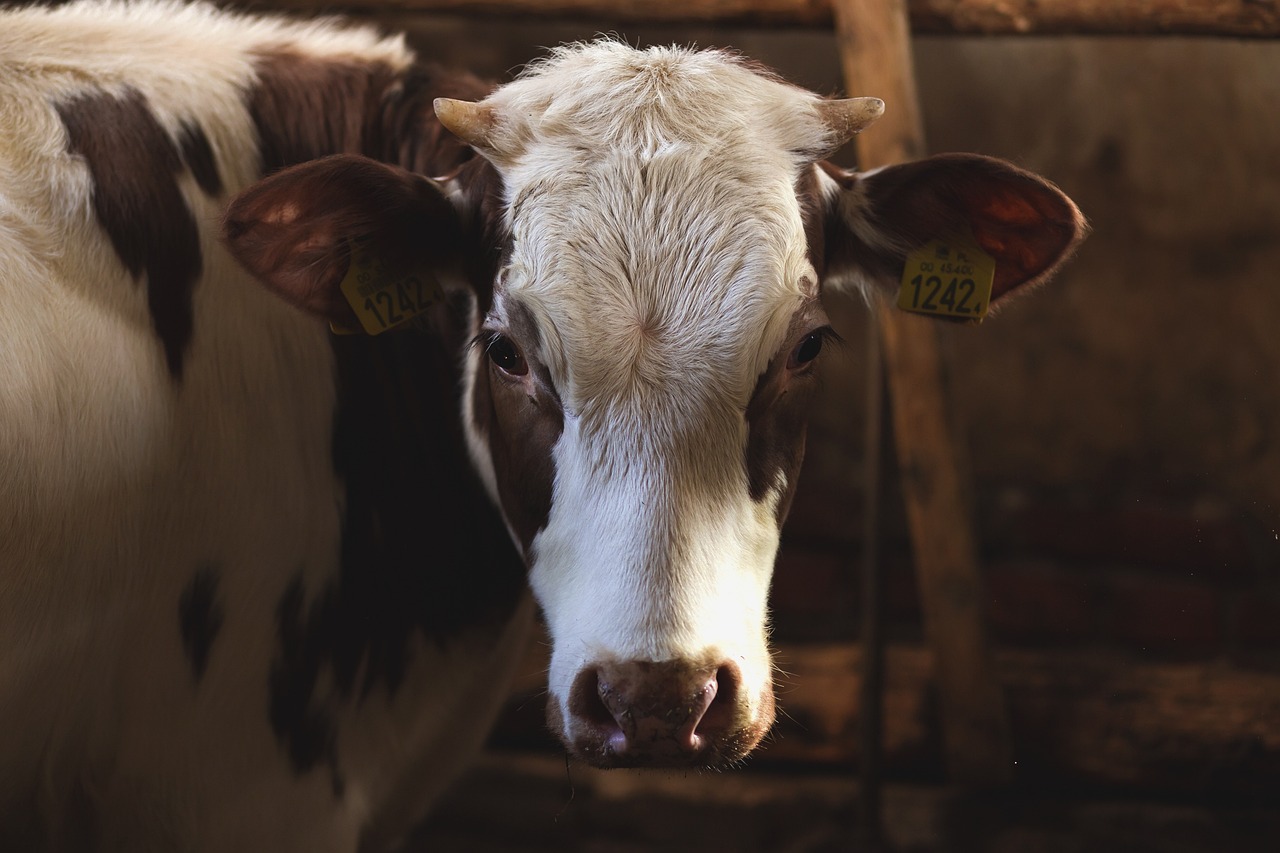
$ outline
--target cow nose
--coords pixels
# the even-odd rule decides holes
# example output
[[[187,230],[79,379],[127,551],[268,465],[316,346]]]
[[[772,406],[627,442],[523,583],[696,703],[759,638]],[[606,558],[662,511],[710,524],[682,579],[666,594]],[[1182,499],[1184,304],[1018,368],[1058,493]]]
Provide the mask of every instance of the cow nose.
[[[579,673],[571,692],[567,710],[586,731],[597,755],[614,766],[665,766],[697,763],[724,740],[736,723],[741,677],[740,669],[732,661],[710,666],[678,661],[649,662],[631,661],[598,664]]]

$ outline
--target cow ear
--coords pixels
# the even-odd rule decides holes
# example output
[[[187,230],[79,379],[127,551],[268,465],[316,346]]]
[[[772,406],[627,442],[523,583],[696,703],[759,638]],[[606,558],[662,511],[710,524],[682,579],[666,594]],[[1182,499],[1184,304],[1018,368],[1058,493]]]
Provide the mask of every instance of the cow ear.
[[[350,263],[351,244],[358,242],[389,268],[409,270],[424,263],[437,268],[457,261],[460,227],[458,216],[439,183],[405,170],[355,155],[337,155],[288,168],[263,179],[232,200],[223,218],[223,235],[230,252],[247,270],[285,300],[309,312],[350,326],[356,320],[339,289]]]
[[[978,155],[946,154],[862,174],[844,171],[828,163],[818,164],[828,199],[827,280],[839,285],[842,281],[885,288],[897,285],[907,254],[932,240],[971,236],[995,261],[992,305],[1021,288],[1043,283],[1067,260],[1086,233],[1085,220],[1075,204],[1052,183],[1003,161]]]

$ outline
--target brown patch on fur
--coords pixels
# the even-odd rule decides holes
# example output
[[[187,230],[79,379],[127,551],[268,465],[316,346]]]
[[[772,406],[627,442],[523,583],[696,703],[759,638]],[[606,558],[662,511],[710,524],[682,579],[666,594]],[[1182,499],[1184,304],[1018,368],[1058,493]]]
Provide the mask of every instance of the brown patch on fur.
[[[746,458],[750,498],[758,503],[764,499],[784,475],[785,485],[775,513],[780,525],[786,519],[794,495],[805,450],[811,394],[803,391],[778,395],[779,378],[768,373],[761,377],[747,415],[749,434]]]
[[[119,95],[97,92],[83,94],[56,106],[67,132],[69,150],[83,158],[93,178],[92,204],[97,218],[124,266],[136,279],[145,276],[149,309],[171,377],[181,378],[184,352],[193,334],[192,291],[203,269],[198,228],[178,185],[178,177],[185,169],[178,145],[153,116],[143,94],[128,88]],[[196,178],[203,188],[216,175],[211,156],[203,163],[199,140],[193,135],[190,145]]]
[[[414,65],[384,95],[381,106],[375,147],[365,149],[368,154],[425,174],[440,175],[475,157],[475,153],[469,146],[446,129],[435,115],[433,103],[437,97],[471,101],[483,99],[493,88],[492,84],[471,75],[454,71],[446,72],[429,65]]]
[[[460,420],[460,358],[474,333],[470,295],[453,291],[420,318],[378,336],[332,336],[338,396],[333,429],[334,469],[345,485],[340,574],[317,592],[303,589],[301,573],[277,606],[279,647],[270,678],[270,722],[299,774],[334,759],[335,709],[343,700],[366,698],[376,687],[393,696],[412,660],[410,641],[416,634],[444,644],[464,632],[508,620],[525,590],[525,568],[469,460]],[[321,60],[283,51],[258,56],[258,83],[248,94],[247,108],[259,132],[262,169],[271,174],[231,202],[223,224],[232,254],[269,287],[305,310],[348,323],[355,321],[338,287],[350,264],[349,241],[358,240],[394,270],[459,269],[471,283],[482,315],[491,302],[493,282],[508,242],[501,227],[502,184],[493,168],[441,128],[429,106],[435,97],[480,97],[489,89],[474,78],[441,75],[419,67],[401,73],[380,62]],[[459,211],[426,176],[453,173],[467,198]],[[508,482],[523,493],[523,474],[519,469]],[[333,691],[316,687],[332,673]]]
[[[203,192],[210,197],[215,197],[221,194],[223,186],[209,140],[200,126],[191,122],[183,122],[179,138],[182,158]]]
[[[457,353],[464,345],[466,300],[449,300],[435,307],[419,328],[403,334],[332,336],[338,370],[339,400],[334,433],[335,466],[347,487],[343,542],[343,582],[382,598],[398,587],[404,600],[387,599],[360,619],[385,620],[389,612],[432,639],[445,639],[481,624],[497,624],[508,619],[524,588],[525,570],[470,461],[459,416],[461,389],[457,374]],[[370,623],[371,633],[389,629]],[[353,675],[361,661],[352,658]],[[371,574],[384,578],[375,584]]]
[[[820,178],[816,166],[803,170],[797,181],[796,188],[807,245],[808,259],[818,274],[818,280],[822,281],[826,273],[826,234],[828,214],[827,204],[822,195]],[[821,162],[818,166],[831,165]]]
[[[381,62],[323,60],[282,50],[257,57],[258,84],[248,96],[248,109],[260,136],[262,168],[265,174],[337,153],[358,154],[426,176],[455,176],[466,193],[469,220],[461,223],[461,242],[455,237],[450,247],[454,255],[461,254],[464,275],[473,288],[483,314],[491,304],[493,283],[508,243],[501,220],[504,203],[502,180],[492,166],[439,124],[432,105],[437,96],[478,101],[490,92],[493,85],[469,74],[444,71],[432,65],[414,65],[400,73]],[[406,251],[418,243],[417,237],[405,243]],[[340,265],[344,273],[347,261],[343,254]]]
[[[383,63],[318,59],[286,50],[262,54],[257,61],[258,83],[250,93],[247,108],[258,131],[263,173],[269,174],[285,167],[337,153],[364,153],[364,144],[372,129],[381,95],[395,79],[395,71]]]
[[[481,359],[476,371],[473,405],[474,422],[487,443],[493,460],[499,491],[500,502],[507,518],[520,540],[527,558],[533,539],[546,525],[551,507],[555,468],[552,451],[563,430],[563,410],[561,401],[548,372],[531,354],[539,339],[536,324],[528,311],[516,303],[510,312],[513,339],[523,347],[536,388],[532,396],[525,393],[522,387],[498,375],[482,350],[475,356]]]
[[[797,486],[806,444],[807,427],[816,381],[810,376],[788,377],[787,363],[791,347],[796,345],[800,326],[795,324],[796,333],[788,336],[787,348],[778,354],[759,378],[745,414],[748,427],[748,440],[745,458],[750,498],[757,502],[764,500],[779,481],[779,477],[785,477],[785,486],[775,513],[780,525],[786,518]]]
[[[434,98],[480,99],[493,87],[471,75],[448,72],[426,65],[416,65],[399,72],[382,62],[315,58],[283,50],[262,54],[257,58],[258,84],[249,95],[248,109],[260,136],[262,167],[265,173],[331,154],[358,153],[426,175],[442,175],[475,156],[473,151],[442,127],[435,116],[432,105]]]
[[[483,317],[491,309],[498,273],[506,263],[513,248],[512,238],[504,222],[505,192],[503,181],[497,171],[487,160],[478,157],[464,163],[453,175],[462,186],[466,197],[464,208],[470,215],[461,222],[464,243],[462,251],[463,271],[476,299],[479,316]]]
[[[337,717],[352,703],[392,701],[413,663],[412,644],[415,636],[443,646],[462,635],[508,622],[526,590],[524,566],[469,460],[459,418],[460,390],[456,368],[470,310],[466,299],[450,299],[433,307],[412,332],[332,337],[338,395],[333,434],[333,468],[344,484],[340,572],[318,589],[306,589],[300,572],[276,605],[277,645],[268,680],[270,722],[297,775],[328,766],[335,795],[340,797],[344,780],[337,762]]]

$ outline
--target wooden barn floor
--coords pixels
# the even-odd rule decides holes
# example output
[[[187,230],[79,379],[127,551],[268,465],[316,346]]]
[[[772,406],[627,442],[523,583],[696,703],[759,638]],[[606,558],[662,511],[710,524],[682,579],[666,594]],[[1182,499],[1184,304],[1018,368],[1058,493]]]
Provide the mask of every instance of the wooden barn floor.
[[[603,774],[552,756],[489,752],[461,783],[409,848],[413,853],[465,851],[469,853],[684,853],[831,853],[859,850],[856,841],[857,780],[853,777],[746,770],[720,774],[618,771]],[[941,787],[892,785],[884,791],[887,850],[908,853],[1271,853],[1280,850],[1280,808],[1249,808],[1056,797],[1047,795],[965,797]]]

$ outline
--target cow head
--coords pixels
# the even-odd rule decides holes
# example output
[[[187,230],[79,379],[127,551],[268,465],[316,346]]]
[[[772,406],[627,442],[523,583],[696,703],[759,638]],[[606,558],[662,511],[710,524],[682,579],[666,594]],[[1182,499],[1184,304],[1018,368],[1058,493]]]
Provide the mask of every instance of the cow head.
[[[877,100],[824,101],[723,53],[629,47],[605,42],[565,48],[478,104],[437,101],[438,119],[482,155],[448,178],[433,179],[351,156],[318,161],[269,177],[234,201],[226,220],[231,249],[249,269],[292,302],[330,319],[351,323],[350,309],[338,294],[352,240],[364,240],[396,265],[430,264],[447,287],[475,294],[474,345],[465,355],[465,418],[472,454],[528,563],[530,583],[544,611],[554,646],[549,677],[549,723],[575,754],[599,766],[662,764],[722,765],[743,757],[769,729],[774,713],[766,601],[779,535],[803,456],[807,403],[816,390],[815,364],[830,331],[821,300],[833,287],[874,287],[896,275],[906,253],[936,237],[967,232],[997,260],[996,298],[1047,278],[1081,238],[1082,217],[1065,195],[1035,176],[986,157],[951,155],[858,175],[820,161],[880,113]]]

